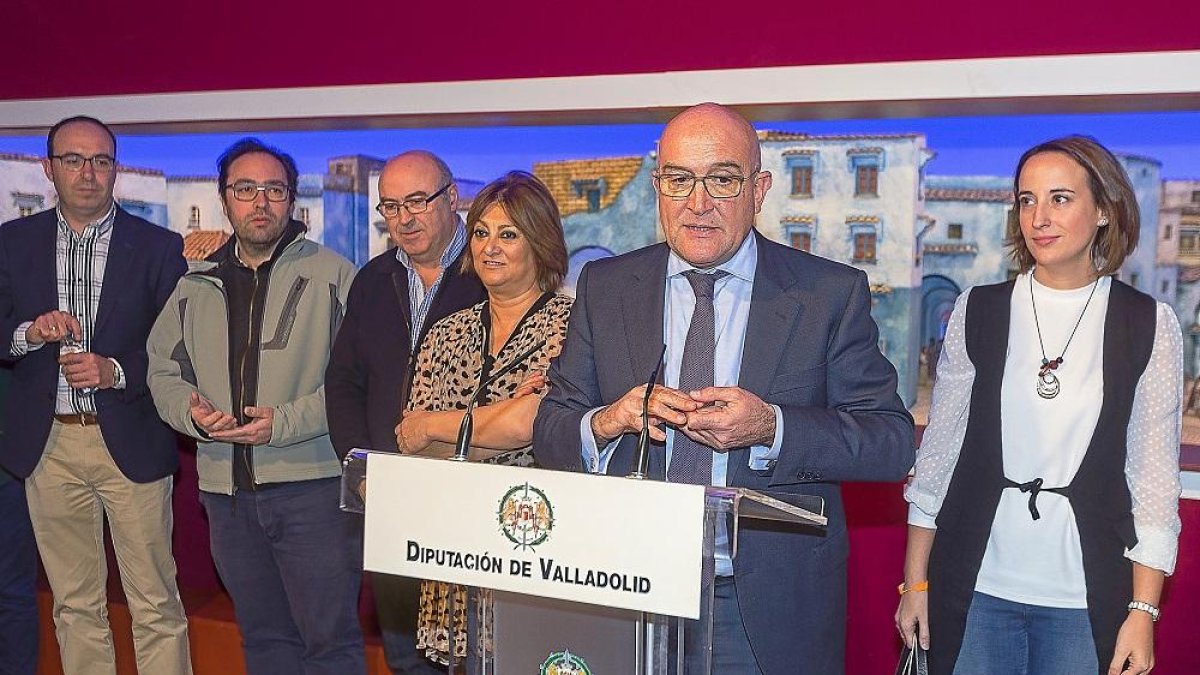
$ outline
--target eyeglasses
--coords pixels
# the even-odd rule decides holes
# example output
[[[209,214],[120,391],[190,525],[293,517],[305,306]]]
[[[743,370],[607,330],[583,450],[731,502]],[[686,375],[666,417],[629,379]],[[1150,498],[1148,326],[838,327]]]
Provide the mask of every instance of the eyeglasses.
[[[286,201],[290,193],[290,188],[284,185],[272,184],[259,184],[251,182],[237,182],[239,183],[224,185],[225,189],[231,190],[235,199],[245,202],[256,201],[259,192],[265,193],[267,201],[276,203]]]
[[[386,218],[394,218],[399,216],[401,207],[405,209],[411,214],[425,213],[429,208],[429,203],[445,192],[451,187],[452,183],[449,183],[427,197],[415,197],[400,201],[391,200],[383,201],[376,205],[376,211]]]
[[[106,154],[98,154],[90,157],[86,157],[77,153],[68,153],[60,155],[50,155],[50,159],[57,159],[66,170],[76,172],[80,171],[86,163],[91,163],[94,171],[99,172],[106,172],[111,171],[115,167],[116,161],[114,157]]]
[[[697,182],[703,183],[708,195],[715,199],[730,199],[740,195],[745,182],[760,172],[756,169],[748,177],[735,174],[711,174],[701,177],[688,173],[674,172],[661,173],[655,172],[652,176],[660,192],[665,196],[678,199],[686,198],[691,195]]]

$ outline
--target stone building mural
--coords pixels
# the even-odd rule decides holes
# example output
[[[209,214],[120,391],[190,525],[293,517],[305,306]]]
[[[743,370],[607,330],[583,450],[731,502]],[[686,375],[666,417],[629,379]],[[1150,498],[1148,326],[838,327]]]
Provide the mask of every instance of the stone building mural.
[[[920,348],[919,331],[921,273],[916,239],[927,223],[923,190],[926,165],[935,155],[926,147],[924,134],[862,134],[828,135],[761,131],[762,167],[773,174],[773,187],[768,193],[757,222],[758,230],[773,240],[861,269],[867,274],[871,287],[873,316],[880,329],[880,348],[900,375],[899,391],[906,404],[915,403]]]
[[[1164,181],[1159,237],[1160,266],[1168,269],[1173,262],[1177,273],[1173,304],[1185,336],[1185,373],[1192,378],[1200,377],[1200,180]]]
[[[644,156],[624,157],[534,163],[533,174],[546,183],[560,208],[568,252],[573,257],[570,272],[571,288],[583,263],[607,255],[620,254],[660,241],[656,201],[651,175],[655,165],[654,152]]]
[[[1117,153],[1117,157],[1125,169],[1135,192],[1140,211],[1140,223],[1139,242],[1135,251],[1126,259],[1119,276],[1122,281],[1160,301],[1171,303],[1173,299],[1160,291],[1160,284],[1156,283],[1158,276],[1158,228],[1162,190],[1161,163],[1155,159],[1133,155]]]
[[[936,155],[921,133],[815,135],[795,132],[759,131],[763,168],[773,174],[773,184],[755,224],[759,232],[775,241],[861,269],[868,277],[881,349],[898,370],[901,396],[910,405],[915,402],[921,353],[941,340],[955,298],[970,286],[1000,282],[1016,274],[1004,244],[1008,215],[1013,206],[1010,176],[954,176],[931,174]],[[532,163],[532,173],[548,185],[561,210],[570,259],[566,288],[572,292],[581,267],[592,260],[627,252],[661,240],[652,176],[657,153],[650,147],[645,154]],[[1200,373],[1200,180],[1161,180],[1162,166],[1155,158],[1118,154],[1137,192],[1143,224],[1138,249],[1119,273],[1120,279],[1174,306],[1185,334],[1185,369],[1190,378]],[[325,173],[301,174],[293,216],[308,225],[309,235],[360,265],[391,247],[385,225],[375,211],[382,159],[352,153],[327,159]],[[223,214],[215,176],[167,176],[155,169],[120,166],[115,193],[124,208],[185,236],[185,255],[196,260],[209,255],[228,239],[230,228]],[[0,152],[0,223],[54,206],[55,195],[37,156]],[[458,177],[459,213],[464,217],[484,181]]]

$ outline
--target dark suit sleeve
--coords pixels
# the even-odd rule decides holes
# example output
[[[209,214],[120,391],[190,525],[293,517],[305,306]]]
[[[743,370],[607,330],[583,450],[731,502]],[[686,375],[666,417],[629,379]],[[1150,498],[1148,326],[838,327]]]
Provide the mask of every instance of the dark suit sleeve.
[[[10,354],[13,334],[17,327],[23,320],[15,315],[12,281],[9,257],[12,252],[9,249],[9,237],[0,229],[0,362],[9,362],[13,360]]]
[[[360,315],[366,308],[364,294],[367,274],[359,274],[351,286],[347,302],[347,310],[334,342],[325,374],[325,399],[328,427],[332,443],[339,458],[344,458],[351,448],[372,448],[368,428],[367,375],[359,355],[358,342],[362,323]]]
[[[581,272],[577,285],[576,299],[571,311],[566,336],[561,353],[551,361],[548,373],[550,389],[540,405],[533,427],[534,454],[539,465],[546,468],[579,471],[584,469],[581,454],[580,422],[589,410],[603,405],[597,379],[587,288],[588,270],[586,265]]]
[[[915,454],[913,421],[896,392],[897,380],[895,370],[878,348],[878,329],[870,314],[870,297],[865,274],[858,273],[850,289],[841,318],[829,339],[825,368],[827,401],[823,407],[781,405],[784,423],[783,443],[771,479],[772,486],[804,481],[890,481],[902,479],[913,465]]]
[[[148,313],[147,326],[152,325],[188,267],[183,254],[183,241],[180,235],[170,231],[163,240],[164,244],[160,246],[158,255],[152,257],[151,264],[157,264],[157,268],[151,271],[152,295],[155,306],[145,309]],[[148,357],[144,342],[139,349],[108,355],[120,364],[125,376],[125,388],[113,391],[121,400],[132,401],[149,393],[147,382]]]

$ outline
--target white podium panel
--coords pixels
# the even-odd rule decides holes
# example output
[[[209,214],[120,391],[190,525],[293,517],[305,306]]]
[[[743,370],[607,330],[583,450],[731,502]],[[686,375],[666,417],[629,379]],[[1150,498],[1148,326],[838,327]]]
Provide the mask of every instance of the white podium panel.
[[[638,611],[692,618],[699,618],[705,499],[705,487],[525,468],[454,462],[372,452],[367,461],[364,564],[367,570]]]

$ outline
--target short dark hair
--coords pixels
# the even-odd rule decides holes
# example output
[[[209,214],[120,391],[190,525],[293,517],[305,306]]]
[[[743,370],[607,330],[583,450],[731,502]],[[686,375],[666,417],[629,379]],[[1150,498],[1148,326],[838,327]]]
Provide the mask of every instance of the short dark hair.
[[[277,160],[284,168],[291,199],[294,203],[298,184],[298,171],[295,161],[290,155],[275,147],[267,145],[257,138],[247,137],[236,142],[224,151],[220,156],[217,163],[218,169],[218,192],[223,197],[230,167],[234,161],[247,154],[258,153],[266,154]]]
[[[1071,135],[1042,143],[1026,151],[1019,159],[1013,179],[1014,206],[1008,215],[1006,244],[1012,248],[1010,255],[1022,272],[1028,270],[1037,262],[1025,243],[1020,226],[1019,183],[1021,172],[1028,159],[1043,153],[1059,153],[1067,156],[1083,168],[1088,176],[1088,185],[1098,210],[1108,221],[1108,225],[1100,229],[1095,238],[1091,253],[1099,276],[1114,275],[1137,246],[1140,229],[1140,213],[1135,193],[1127,174],[1117,158],[1094,138],[1081,135]]]
[[[567,272],[568,257],[560,214],[555,200],[545,185],[531,174],[523,171],[512,171],[487,185],[474,197],[466,219],[468,242],[471,236],[471,229],[493,205],[501,205],[515,227],[524,234],[533,252],[539,288],[545,293],[558,290]],[[464,250],[462,269],[464,273],[475,273],[470,245]]]
[[[111,139],[115,156],[117,145],[117,141],[115,135],[109,127],[99,120],[93,117],[82,115],[78,115],[67,118],[61,120],[52,126],[47,135],[47,158],[56,154],[54,148],[54,140],[59,131],[64,127],[73,123],[89,123],[103,129]]]

